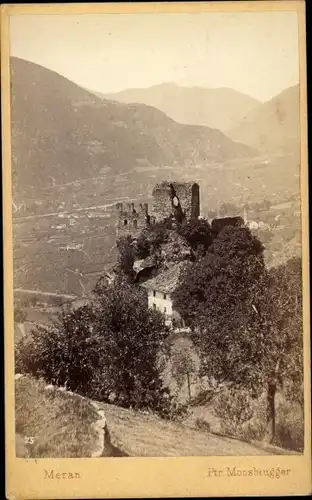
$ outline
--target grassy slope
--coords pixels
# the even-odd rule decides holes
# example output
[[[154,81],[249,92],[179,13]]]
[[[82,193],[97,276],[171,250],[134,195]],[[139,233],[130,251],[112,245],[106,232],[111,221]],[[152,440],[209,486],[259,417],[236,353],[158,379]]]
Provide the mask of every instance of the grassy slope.
[[[191,429],[181,424],[173,423],[163,420],[151,414],[145,414],[107,404],[99,403],[99,405],[104,411],[106,418],[112,441],[118,448],[122,450],[130,456],[152,457],[179,456],[205,456],[232,455],[236,456],[259,455],[268,455],[269,453],[257,447],[247,443],[232,439],[211,434],[207,432]]]
[[[87,400],[52,390],[46,390],[44,382],[27,376],[15,381],[17,450],[17,456],[36,458],[48,457],[53,458],[73,458],[90,457],[96,443],[97,435],[92,425],[98,418],[96,411]],[[34,437],[34,444],[25,446],[24,436]]]
[[[43,382],[28,376],[16,381],[16,451],[18,457],[44,458],[90,457],[96,446],[97,435],[92,426],[99,417],[89,400],[54,390],[46,390]],[[138,412],[108,404],[97,402],[97,406],[104,411],[109,433],[105,434],[105,446],[102,456],[164,457],[169,456],[251,456],[275,454],[289,454],[286,450],[276,448],[268,449],[236,439],[215,435],[205,430],[191,428],[185,425],[164,420],[151,413]],[[34,444],[25,445],[23,436],[31,436],[35,438]]]

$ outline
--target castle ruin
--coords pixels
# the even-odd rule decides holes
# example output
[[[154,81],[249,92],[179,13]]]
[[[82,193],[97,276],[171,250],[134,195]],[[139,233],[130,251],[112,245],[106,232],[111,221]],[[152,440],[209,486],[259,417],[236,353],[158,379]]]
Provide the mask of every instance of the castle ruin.
[[[123,237],[130,236],[134,238],[138,236],[142,231],[144,229],[148,227],[151,221],[151,217],[148,213],[148,204],[146,203],[141,204],[137,205],[134,203],[129,203],[125,204],[121,202],[116,204],[117,221],[116,222],[116,234],[118,238]]]
[[[116,225],[116,234],[117,238],[129,236],[136,238],[141,232],[152,224],[158,222],[171,218],[181,223],[184,219],[198,218],[200,214],[200,206],[199,185],[194,182],[169,182],[165,181],[156,185],[153,190],[153,197],[152,212],[150,215],[147,203],[137,205],[133,203],[116,203],[117,220]]]

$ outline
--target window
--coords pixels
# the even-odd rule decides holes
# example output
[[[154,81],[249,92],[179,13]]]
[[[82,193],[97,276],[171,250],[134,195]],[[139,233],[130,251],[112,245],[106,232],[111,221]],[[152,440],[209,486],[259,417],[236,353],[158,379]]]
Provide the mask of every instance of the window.
[[[156,291],[154,289],[153,294],[153,296],[156,297]]]
[[[164,307],[164,313],[168,312],[167,311],[166,307]]]
[[[165,294],[164,292],[163,297],[166,301],[167,295],[166,297],[166,293]]]
[[[124,226],[127,226],[128,222],[126,218],[124,221]]]
[[[157,304],[153,303],[153,309],[156,310],[156,305]]]
[[[138,225],[137,221],[138,220],[134,219],[133,224],[134,228],[136,229]]]

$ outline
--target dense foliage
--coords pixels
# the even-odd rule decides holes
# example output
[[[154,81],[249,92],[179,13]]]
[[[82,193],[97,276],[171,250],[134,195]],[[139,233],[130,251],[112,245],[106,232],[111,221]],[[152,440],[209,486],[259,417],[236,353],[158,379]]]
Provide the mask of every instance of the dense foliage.
[[[229,328],[237,318],[237,308],[246,299],[249,290],[257,281],[264,271],[263,251],[261,243],[245,228],[226,226],[218,235],[208,249],[207,253],[191,267],[187,268],[181,279],[180,285],[173,295],[175,309],[180,313],[188,325],[194,327],[204,327],[209,315],[209,325],[215,324],[219,328],[219,321],[227,322]]]
[[[270,440],[275,438],[275,400],[276,392],[279,387],[287,387],[292,397],[300,398],[302,379],[302,323],[301,271],[300,260],[293,260],[275,269],[267,271],[264,265],[262,244],[250,232],[247,228],[237,228],[228,226],[221,231],[210,246],[206,255],[185,271],[180,284],[174,295],[174,306],[193,330],[193,338],[201,352],[203,374],[215,377],[221,382],[248,390],[251,395],[257,397],[266,390],[267,398],[267,421]]]
[[[163,317],[159,312],[148,309],[144,292],[130,285],[128,281],[121,278],[113,285],[102,285],[97,291],[97,299],[91,304],[73,311],[63,312],[56,323],[50,327],[36,327],[29,338],[23,338],[17,347],[17,370],[43,376],[47,381],[60,385],[89,397],[110,401],[125,407],[150,408],[166,416],[170,411],[170,399],[162,384],[159,374],[158,361],[160,351],[164,348],[164,341],[168,333]]]
[[[202,254],[206,252],[208,248],[212,243],[213,238],[213,234],[211,230],[210,225],[206,219],[199,219],[196,218],[188,220],[184,220],[183,223],[178,225],[177,230],[178,234],[184,237],[194,251]]]

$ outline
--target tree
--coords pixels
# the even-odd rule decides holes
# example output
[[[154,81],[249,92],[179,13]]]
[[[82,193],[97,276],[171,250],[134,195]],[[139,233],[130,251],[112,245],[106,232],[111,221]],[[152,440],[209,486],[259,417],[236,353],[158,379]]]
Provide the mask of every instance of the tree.
[[[238,229],[233,228],[220,234],[209,249],[207,256],[186,271],[182,281],[174,296],[174,305],[193,328],[193,339],[201,351],[203,372],[233,387],[247,389],[251,395],[257,397],[265,390],[267,395],[267,437],[272,443],[275,438],[276,392],[279,387],[286,387],[293,398],[302,399],[302,389],[303,375],[301,266],[299,261],[294,259],[276,269],[268,271],[264,268],[261,243],[244,228]]]
[[[129,236],[120,238],[117,242],[118,258],[118,263],[122,272],[131,280],[134,275],[133,266],[135,259],[135,254],[131,236]]]
[[[54,323],[50,326],[38,326],[33,329],[30,336],[23,337],[17,346],[16,363],[18,371],[29,373],[42,378],[54,384],[67,387],[71,390],[86,395],[90,394],[93,376],[93,372],[100,364],[99,352],[92,336],[96,318],[94,310],[89,306],[85,306],[73,311],[61,312]]]
[[[221,382],[246,389],[256,397],[265,389],[267,393],[267,421],[270,439],[274,441],[275,431],[275,400],[277,388],[289,379],[295,393],[302,382],[302,324],[301,274],[299,262],[294,261],[269,272],[265,268],[263,258],[263,248],[259,240],[253,236],[247,228],[226,227],[222,230],[209,248],[205,257],[186,269],[181,282],[173,297],[174,306],[193,330],[193,340],[201,351],[203,372],[207,375],[213,376]],[[291,373],[288,366],[292,366]]]
[[[253,304],[254,313],[248,318],[249,322],[248,327],[252,330],[254,338],[257,342],[257,356],[252,367],[252,371],[262,383],[266,389],[267,395],[267,411],[268,433],[267,438],[273,443],[276,432],[276,393],[279,388],[285,389],[287,397],[298,402],[303,406],[303,337],[301,260],[297,258],[292,258],[287,263],[270,270],[259,284],[257,292],[254,297]]]
[[[144,229],[140,234],[134,243],[134,253],[136,259],[144,259],[151,255],[154,255],[160,252],[161,245],[167,241],[168,237],[168,233],[172,228],[172,222],[171,217],[160,222],[155,223]]]
[[[136,258],[140,260],[146,258],[150,255],[151,251],[151,245],[149,239],[148,240],[147,230],[141,232],[141,233],[137,239],[135,245],[135,254]]]
[[[174,307],[189,326],[200,327],[206,324],[208,314],[209,321],[215,323],[219,326],[220,321],[227,322],[229,327],[235,323],[236,313],[238,305],[244,302],[249,292],[250,287],[257,281],[264,271],[263,246],[257,238],[253,236],[248,228],[241,228],[233,226],[225,226],[220,232],[209,247],[206,255],[191,266],[187,267],[181,277],[179,285],[173,295]]]
[[[108,372],[107,386],[110,392],[115,393],[115,400],[119,405],[138,407],[148,407],[160,410],[168,399],[160,378],[158,362],[160,352],[165,346],[165,340],[169,332],[165,325],[163,315],[158,311],[151,310],[147,306],[147,298],[144,291],[120,279],[101,291],[97,298],[98,318],[97,334],[103,341],[102,357]]]
[[[39,326],[34,329],[30,337],[22,338],[17,347],[16,364],[18,371],[31,373],[57,385],[62,385],[87,397],[108,401],[113,396],[115,403],[125,407],[150,408],[165,416],[170,412],[170,398],[162,383],[159,366],[160,353],[166,346],[168,331],[162,313],[147,308],[147,298],[143,290],[131,285],[125,277],[120,275],[112,285],[103,283],[95,291],[95,299],[87,305],[75,310],[69,310],[60,314],[55,323],[48,327]]]
[[[156,251],[160,248],[162,244],[166,242],[168,238],[168,232],[171,228],[171,219],[165,219],[165,220],[154,224],[150,226],[147,232],[149,242],[152,253]]]
[[[192,396],[191,391],[192,381],[192,377],[196,372],[196,365],[195,361],[192,356],[192,350],[188,347],[183,345],[175,346],[171,353],[171,372],[177,383],[178,388],[180,391],[185,381],[187,382],[188,398],[190,401]]]
[[[200,255],[201,254],[205,253],[210,245],[212,244],[213,236],[210,225],[206,219],[192,218],[194,219],[186,220],[177,226],[177,233],[184,237],[194,251],[200,251]]]

